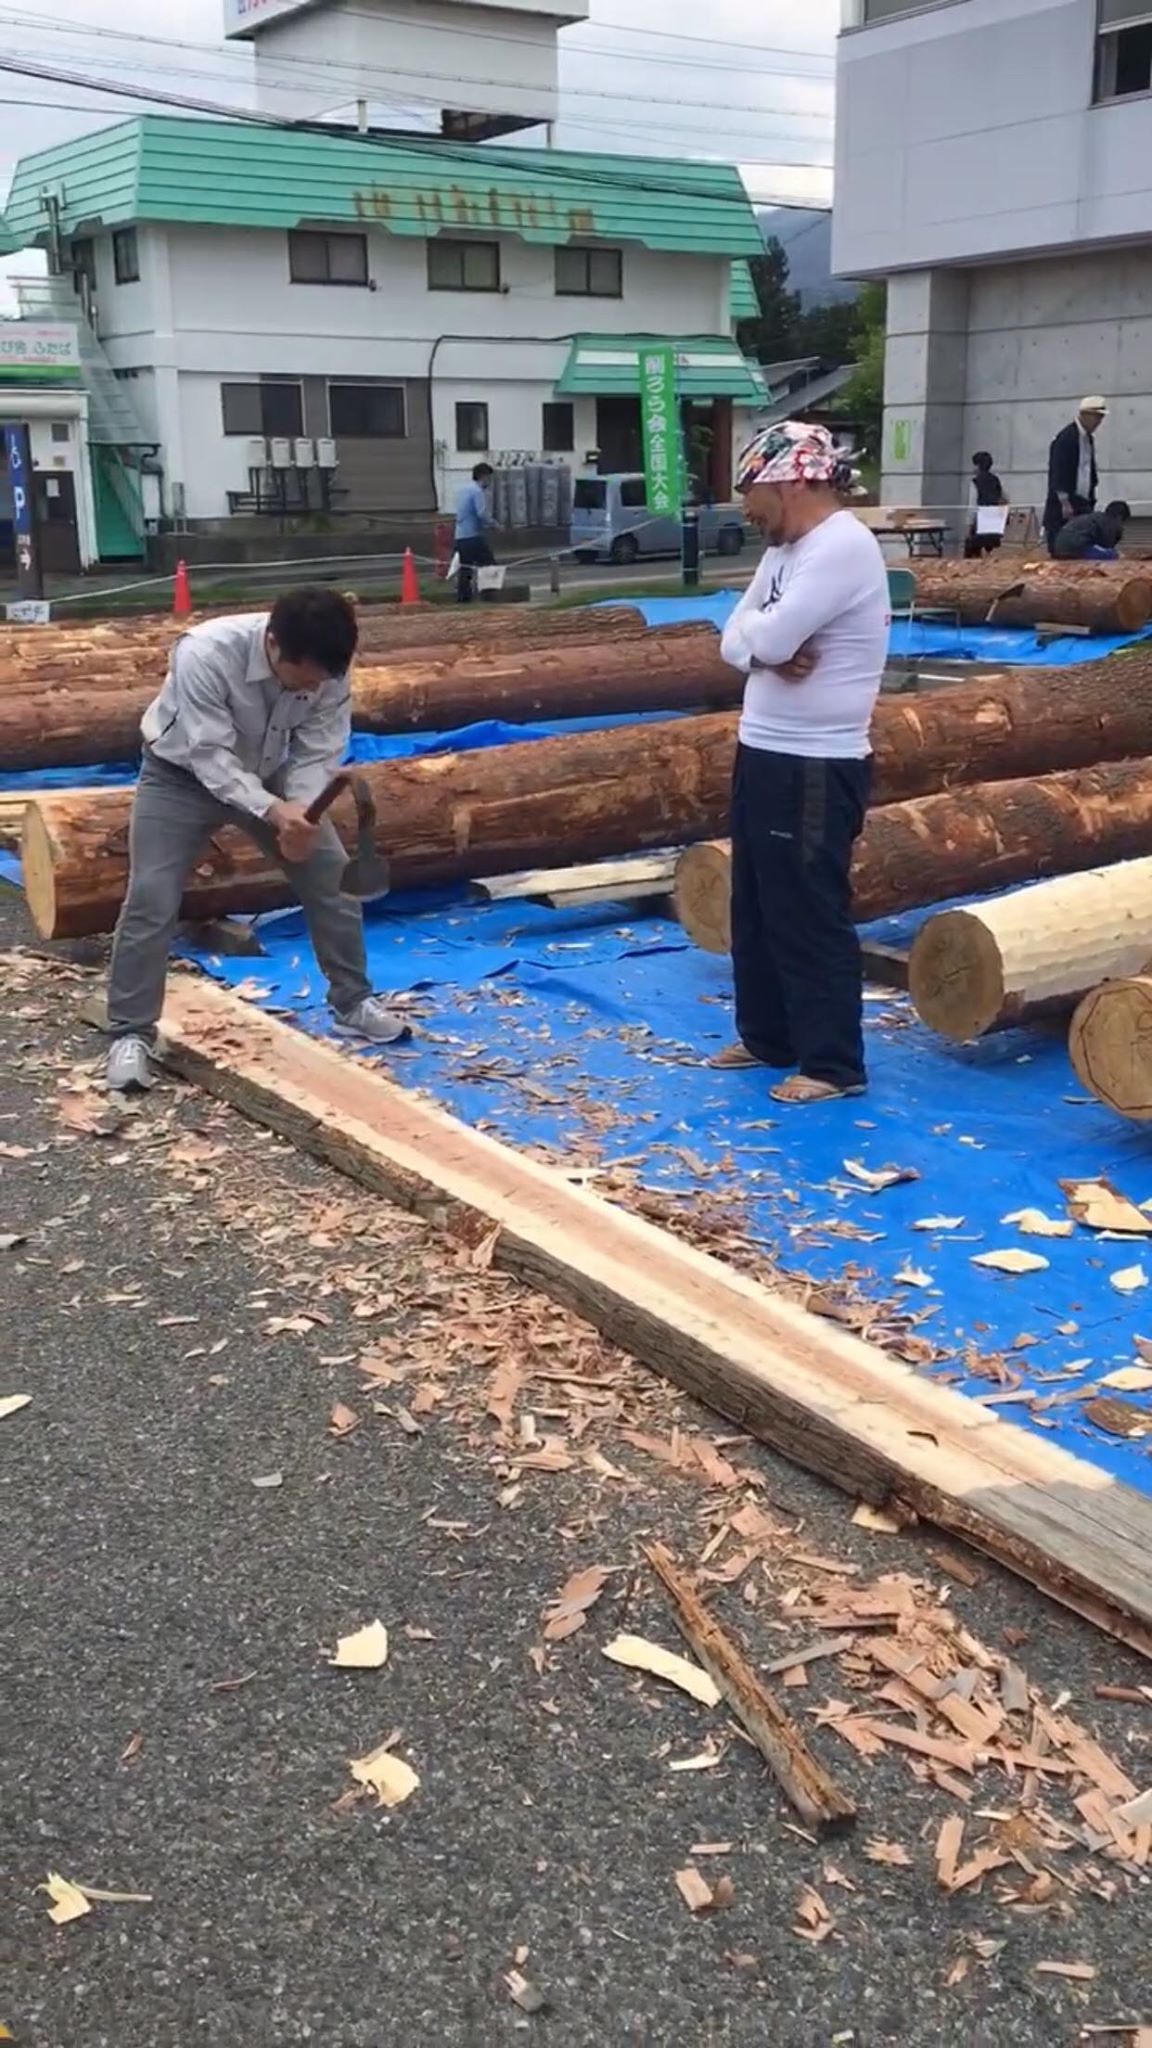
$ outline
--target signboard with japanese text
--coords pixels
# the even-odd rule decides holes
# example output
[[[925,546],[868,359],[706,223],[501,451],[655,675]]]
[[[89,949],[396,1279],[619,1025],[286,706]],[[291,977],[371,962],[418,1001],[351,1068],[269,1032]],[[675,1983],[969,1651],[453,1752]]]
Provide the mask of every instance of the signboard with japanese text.
[[[676,356],[672,346],[658,345],[642,349],[639,358],[640,391],[647,507],[650,513],[658,516],[679,515],[682,496],[682,473]]]
[[[5,456],[12,503],[12,521],[19,589],[23,598],[40,599],[43,593],[36,540],[35,511],[28,429],[22,424],[6,424],[3,429]]]
[[[276,19],[300,12],[316,4],[316,0],[224,0],[225,33],[227,37],[245,36]]]
[[[22,383],[32,385],[49,383],[79,386],[81,379],[78,333],[76,326],[66,322],[0,321],[0,384]]]

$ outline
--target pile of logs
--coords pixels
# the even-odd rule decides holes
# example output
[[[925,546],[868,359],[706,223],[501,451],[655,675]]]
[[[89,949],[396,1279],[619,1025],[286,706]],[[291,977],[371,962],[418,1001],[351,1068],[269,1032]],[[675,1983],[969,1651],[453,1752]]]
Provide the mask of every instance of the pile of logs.
[[[469,753],[376,763],[368,768],[385,848],[399,884],[439,883],[680,846],[675,895],[685,930],[712,951],[728,949],[728,851],[723,842],[738,721],[731,710],[742,681],[720,661],[716,633],[704,626],[648,632],[629,609],[584,613],[365,615],[368,650],[354,672],[356,722],[369,730],[444,729],[482,715],[514,720],[661,707],[705,714]],[[918,697],[882,697],[875,716],[875,803],[857,853],[853,885],[860,919],[1152,854],[1152,651],[1141,650],[1053,673],[1033,670],[968,682]],[[110,759],[133,751],[140,712],[152,693],[172,628],[164,624],[62,630],[53,652],[60,673],[50,687],[0,690],[0,766],[91,761],[95,732]],[[39,794],[24,814],[23,851],[28,902],[43,937],[74,937],[107,930],[114,921],[126,878],[128,792],[112,789]],[[1021,981],[1014,948],[1036,936],[1004,916],[1003,929],[950,927],[923,942],[917,986],[945,988],[952,1035],[990,1029],[1048,1001],[1047,980]],[[189,884],[184,914],[201,919],[288,901],[282,878],[240,833],[216,834]],[[54,645],[35,633],[0,634],[0,681],[6,660],[31,672],[31,652]],[[1056,916],[1093,943],[1103,935],[1090,891]],[[1088,947],[1092,967],[1070,967],[1061,1001],[1093,984],[1104,955]],[[965,994],[957,992],[953,962],[963,943],[979,965]],[[1092,568],[1068,585],[1124,591],[1122,580]],[[372,638],[437,634],[377,658]],[[351,840],[353,817],[338,808],[335,821]]]
[[[1060,873],[1152,850],[1152,828],[1138,801],[1132,814],[1129,782],[1122,776],[1108,787],[1117,813],[1102,819],[1085,783],[1062,772],[1128,761],[1139,763],[1136,782],[1152,756],[1152,651],[1140,650],[1054,672],[1028,669],[915,696],[881,697],[873,720],[873,809],[857,866],[856,908],[861,919],[1048,874]],[[725,954],[730,948],[730,853],[726,842],[716,841],[688,848],[677,865],[674,894],[678,916],[690,938],[706,950]],[[924,798],[891,888],[878,890],[864,861],[867,844],[886,808],[900,802],[909,817],[911,798]]]
[[[1140,632],[1152,616],[1152,578],[1146,565],[1123,561],[1112,563],[1069,563],[994,554],[977,562],[921,559],[912,564],[917,584],[917,604],[924,609],[936,608],[955,615],[963,626],[990,624],[1024,628],[1053,623],[1104,636]]]
[[[704,709],[737,704],[744,680],[720,659],[718,637],[711,627],[686,625],[663,630],[583,639],[579,635],[482,652],[469,640],[404,651],[404,659],[385,662],[370,652],[359,658],[352,672],[353,725],[363,732],[448,731],[481,717],[515,723],[656,709]],[[0,669],[0,767],[8,771],[129,760],[139,749],[140,718],[160,685],[158,672],[139,682],[141,663],[128,681],[72,677],[53,688],[8,693]]]
[[[989,902],[943,911],[927,919],[915,938],[909,961],[909,992],[921,1019],[953,1042],[967,1042],[984,1034],[1071,1014],[1069,1053],[1079,1081],[1098,1100],[1133,1122],[1152,1122],[1152,857],[1146,855],[1037,884]],[[1125,770],[1093,771],[1094,776],[1118,774],[1145,779],[1147,799],[1152,799],[1152,763],[1140,763]],[[1107,831],[1098,844],[1112,856],[1151,837],[1138,831],[1115,842]],[[1135,789],[1130,785],[1124,801],[1127,809]]]

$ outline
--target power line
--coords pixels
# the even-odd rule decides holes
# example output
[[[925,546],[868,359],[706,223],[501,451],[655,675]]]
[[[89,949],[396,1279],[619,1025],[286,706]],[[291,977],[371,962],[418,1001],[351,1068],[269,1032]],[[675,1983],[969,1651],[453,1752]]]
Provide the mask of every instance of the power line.
[[[564,97],[620,102],[651,107],[655,104],[672,109],[708,109],[728,114],[748,113],[764,119],[815,120],[830,121],[831,116],[808,110],[702,98],[674,99],[663,95],[655,102],[651,92],[619,92],[611,89],[564,87]],[[439,74],[428,70],[395,67],[377,72],[375,67],[337,67],[354,73],[347,89],[350,97],[358,96],[354,89],[375,74],[388,79],[392,85],[409,80],[439,83]],[[478,87],[508,88],[508,79],[478,77],[453,86],[454,103],[467,107],[469,91]],[[247,83],[216,71],[183,67],[174,74],[187,79],[203,78],[214,84]],[[86,58],[87,63],[116,62],[118,69],[147,73],[150,66],[125,64],[123,59]],[[161,47],[168,47],[161,38],[124,38],[133,41],[145,40]],[[432,97],[413,89],[408,96],[418,100]],[[309,75],[314,76],[319,65],[309,65]]]
[[[14,10],[5,10],[0,17],[14,25],[96,39],[150,44],[170,50],[183,50],[220,57],[242,53],[237,43],[211,44],[186,38],[164,38],[56,17],[51,21]],[[762,59],[767,56],[800,57],[831,65],[832,52],[728,42],[671,31],[600,20],[588,26],[603,26],[650,41],[691,42],[714,49],[721,47]],[[650,50],[627,52],[616,47],[574,41],[562,47],[564,53],[605,55],[625,61],[690,65],[694,69],[716,69],[748,72],[748,62],[738,60],[730,64]],[[509,48],[528,48],[537,54],[541,46],[536,39],[497,31],[425,22],[423,31],[450,35],[455,46],[463,40],[493,43]],[[318,69],[332,68],[356,72],[378,70],[383,72],[384,67],[363,67],[337,59],[274,56],[270,53],[261,60],[313,73]],[[773,74],[824,83],[830,81],[819,73],[787,72],[779,65],[761,67]],[[356,13],[353,18],[411,27],[409,17]],[[579,34],[586,24],[576,24],[569,32]]]
[[[340,132],[316,120],[294,120],[240,107],[230,107],[155,88],[91,79],[59,67],[30,64],[0,55],[0,71],[179,110],[270,131],[321,134],[331,138]],[[475,145],[447,143],[441,137],[354,135],[350,130],[346,138],[368,147],[406,148],[439,160],[475,166],[480,153]],[[721,193],[713,187],[678,185],[669,180],[649,181],[631,174],[628,189],[705,200],[711,203],[750,206],[746,193]],[[588,164],[577,167],[549,161],[546,174],[552,180],[566,180],[584,187],[599,185],[620,191],[622,178]],[[525,171],[523,152],[483,146],[484,162],[513,173]],[[778,157],[771,167],[826,171],[828,166]]]

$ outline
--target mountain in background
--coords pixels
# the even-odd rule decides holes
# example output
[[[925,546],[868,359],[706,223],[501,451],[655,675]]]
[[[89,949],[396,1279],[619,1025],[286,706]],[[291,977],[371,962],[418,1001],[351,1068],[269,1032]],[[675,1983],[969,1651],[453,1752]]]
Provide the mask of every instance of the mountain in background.
[[[765,238],[775,237],[783,247],[789,263],[788,288],[799,295],[804,308],[820,304],[851,301],[858,296],[859,286],[851,281],[833,279],[831,272],[831,214],[827,211],[786,208],[757,209],[758,222]]]

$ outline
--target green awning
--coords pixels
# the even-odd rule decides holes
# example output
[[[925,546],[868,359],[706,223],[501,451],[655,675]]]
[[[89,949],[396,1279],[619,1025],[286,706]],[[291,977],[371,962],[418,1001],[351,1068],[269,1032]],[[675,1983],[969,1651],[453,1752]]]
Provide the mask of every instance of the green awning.
[[[718,336],[584,335],[574,338],[565,368],[555,387],[559,396],[639,395],[639,356],[656,341],[676,349],[679,396],[689,400],[727,397],[742,405],[759,406],[771,403],[771,393],[758,365],[744,357],[732,339]]]

